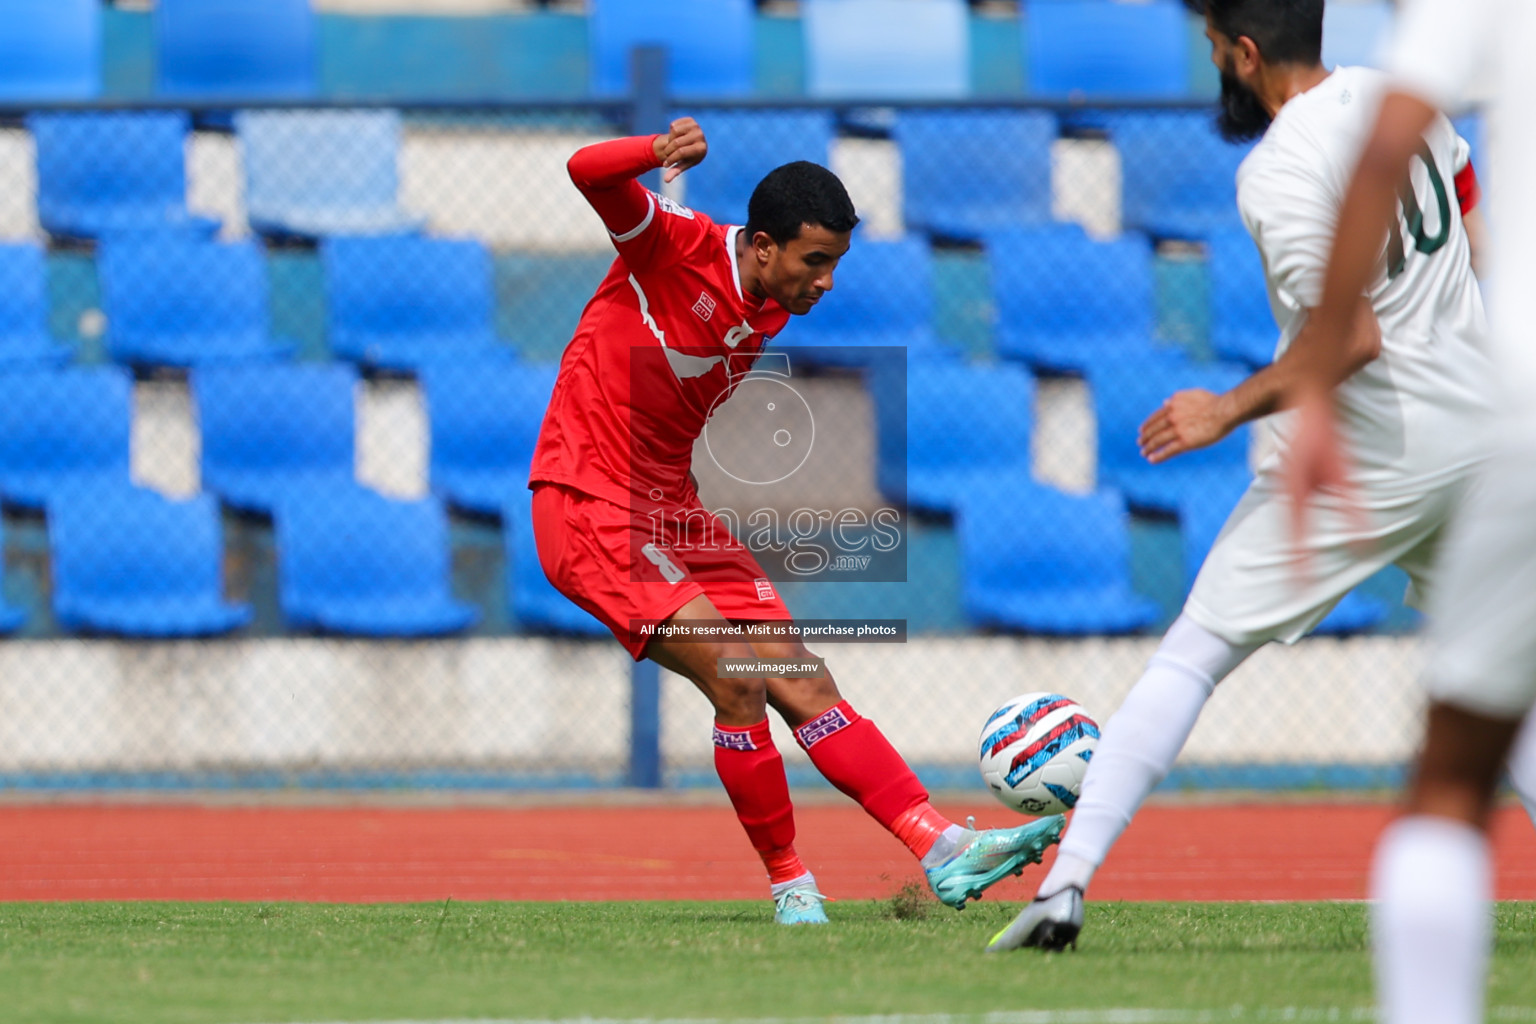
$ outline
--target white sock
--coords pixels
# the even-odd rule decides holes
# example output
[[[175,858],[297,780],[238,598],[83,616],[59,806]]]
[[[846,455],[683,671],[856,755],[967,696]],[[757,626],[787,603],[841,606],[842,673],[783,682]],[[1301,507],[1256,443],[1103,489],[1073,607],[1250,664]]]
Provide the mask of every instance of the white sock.
[[[956,824],[951,824],[941,834],[930,849],[919,861],[925,870],[940,866],[948,860],[977,833]]]
[[[1528,715],[1517,736],[1508,755],[1507,772],[1511,785],[1532,821],[1536,825],[1536,715]]]
[[[1256,646],[1235,646],[1182,615],[1171,626],[1139,681],[1106,725],[1085,777],[1080,797],[1054,863],[1040,887],[1038,895],[1049,896],[1071,885],[1086,890],[1092,876],[1148,794],[1167,775],[1216,684],[1236,667]]]
[[[785,891],[794,888],[806,886],[814,890],[816,886],[814,876],[810,871],[802,875],[784,882],[775,883],[771,884],[771,895],[775,898]]]
[[[1380,1024],[1478,1024],[1482,1019],[1485,979],[1491,939],[1491,859],[1486,838],[1472,826],[1445,818],[1417,815],[1398,820],[1385,831],[1377,847],[1372,873],[1372,930]]]

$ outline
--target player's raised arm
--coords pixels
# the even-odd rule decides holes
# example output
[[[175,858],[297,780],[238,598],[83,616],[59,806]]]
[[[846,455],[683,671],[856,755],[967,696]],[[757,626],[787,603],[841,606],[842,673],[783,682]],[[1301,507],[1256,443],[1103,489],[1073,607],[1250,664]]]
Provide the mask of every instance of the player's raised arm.
[[[667,134],[622,138],[589,145],[577,151],[567,163],[567,170],[573,182],[598,214],[616,241],[625,241],[641,233],[655,215],[655,198],[637,179],[642,175],[658,168],[666,168],[664,177],[669,181],[703,160],[708,148],[702,130],[692,118],[681,118],[673,122]]]

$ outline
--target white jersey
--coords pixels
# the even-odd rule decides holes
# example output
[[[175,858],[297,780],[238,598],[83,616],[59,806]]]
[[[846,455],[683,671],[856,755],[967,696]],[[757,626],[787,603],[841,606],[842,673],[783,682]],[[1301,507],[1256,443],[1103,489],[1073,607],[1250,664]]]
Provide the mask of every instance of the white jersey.
[[[1340,420],[1359,484],[1368,496],[1422,492],[1460,474],[1484,456],[1491,373],[1486,354],[1486,324],[1454,181],[1468,161],[1468,147],[1443,115],[1426,131],[1424,155],[1412,162],[1412,198],[1400,200],[1396,229],[1389,238],[1368,293],[1383,335],[1381,355],[1339,386]],[[1286,103],[1237,173],[1239,210],[1262,256],[1274,315],[1282,330],[1277,355],[1301,332],[1309,310],[1321,304],[1324,277],[1339,209],[1390,79],[1382,71],[1347,66]],[[1273,470],[1287,447],[1291,416],[1271,417],[1278,452],[1264,468]]]
[[[1529,47],[1536,38],[1536,5],[1527,0],[1415,0],[1404,4],[1388,63],[1395,86],[1419,95],[1441,109],[1457,109],[1465,105],[1479,85],[1490,92],[1486,115],[1489,156],[1485,179],[1491,242],[1489,306],[1499,379],[1514,397],[1513,411],[1530,411],[1536,404],[1529,399],[1536,384],[1536,345],[1528,336],[1536,316],[1536,256],[1528,240],[1536,230],[1536,138],[1529,106],[1536,95],[1536,62]]]

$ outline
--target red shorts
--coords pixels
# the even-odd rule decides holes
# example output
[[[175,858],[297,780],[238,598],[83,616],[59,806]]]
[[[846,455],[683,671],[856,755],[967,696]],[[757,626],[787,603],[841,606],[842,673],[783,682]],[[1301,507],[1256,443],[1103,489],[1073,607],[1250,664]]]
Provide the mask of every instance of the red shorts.
[[[665,621],[696,596],[705,595],[723,618],[740,621],[781,621],[793,618],[753,554],[732,535],[724,523],[697,503],[654,510],[651,516],[556,484],[537,484],[532,495],[532,521],[540,561],[547,577],[560,592],[604,623],[637,661],[642,659],[649,638],[639,633],[639,623]]]

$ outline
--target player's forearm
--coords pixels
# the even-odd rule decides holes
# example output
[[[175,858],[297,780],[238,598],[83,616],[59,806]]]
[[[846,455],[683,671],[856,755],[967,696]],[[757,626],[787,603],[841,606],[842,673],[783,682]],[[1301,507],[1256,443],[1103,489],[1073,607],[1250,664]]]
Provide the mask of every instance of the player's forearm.
[[[589,145],[578,150],[568,161],[567,168],[573,182],[584,194],[619,187],[662,165],[656,154],[656,135],[614,139]]]
[[[612,234],[622,237],[644,223],[651,212],[652,197],[636,178],[661,166],[655,151],[655,136],[617,139],[584,147],[571,157],[567,166],[572,180]]]
[[[1318,329],[1316,318],[1312,316],[1275,362],[1252,375],[1220,398],[1228,431],[1242,424],[1274,413],[1292,404],[1309,379],[1320,368],[1327,368],[1328,376],[1315,378],[1326,381],[1328,391],[1380,354],[1380,333],[1373,309],[1368,300],[1361,296],[1352,306],[1347,328],[1341,340],[1336,340]]]

